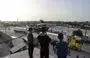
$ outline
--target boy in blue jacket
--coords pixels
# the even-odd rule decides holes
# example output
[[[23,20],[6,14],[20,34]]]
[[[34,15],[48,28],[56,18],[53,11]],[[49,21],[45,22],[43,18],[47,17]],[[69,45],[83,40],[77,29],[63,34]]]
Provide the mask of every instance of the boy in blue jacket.
[[[63,33],[59,33],[58,36],[59,40],[60,40],[56,45],[56,51],[58,58],[67,58],[68,50],[68,43],[64,42],[63,39]]]

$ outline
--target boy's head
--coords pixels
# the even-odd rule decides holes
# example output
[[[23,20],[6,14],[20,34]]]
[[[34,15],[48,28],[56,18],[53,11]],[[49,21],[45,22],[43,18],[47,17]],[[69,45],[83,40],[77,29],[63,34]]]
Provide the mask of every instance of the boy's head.
[[[31,26],[28,31],[31,32],[33,29]]]
[[[58,36],[59,40],[61,40],[62,42],[63,38],[63,33],[59,33]]]
[[[46,32],[47,30],[47,28],[46,27],[42,27],[41,32]]]

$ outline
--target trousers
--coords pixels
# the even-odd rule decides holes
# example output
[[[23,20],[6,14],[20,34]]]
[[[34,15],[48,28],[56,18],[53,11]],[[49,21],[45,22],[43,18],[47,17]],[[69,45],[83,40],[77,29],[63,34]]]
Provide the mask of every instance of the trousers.
[[[67,58],[67,56],[58,56],[58,58]]]
[[[49,49],[47,48],[42,48],[41,46],[40,53],[40,58],[49,58]]]
[[[32,58],[33,58],[33,54],[34,46],[33,44],[29,44],[28,47],[29,57]]]

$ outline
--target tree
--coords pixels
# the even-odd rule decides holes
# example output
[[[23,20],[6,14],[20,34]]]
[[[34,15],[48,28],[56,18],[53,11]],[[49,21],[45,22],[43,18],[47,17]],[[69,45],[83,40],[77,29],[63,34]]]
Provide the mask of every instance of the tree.
[[[40,22],[43,23],[44,23],[44,20],[40,19]]]

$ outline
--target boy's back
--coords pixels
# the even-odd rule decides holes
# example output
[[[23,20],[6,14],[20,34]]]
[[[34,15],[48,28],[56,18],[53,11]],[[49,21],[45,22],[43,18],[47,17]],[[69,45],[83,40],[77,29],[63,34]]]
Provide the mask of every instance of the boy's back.
[[[66,56],[68,53],[68,44],[65,42],[60,42],[56,44],[57,54],[57,55],[62,56]]]
[[[41,36],[43,35],[39,35],[38,38],[39,41],[41,46],[47,47],[46,46],[48,47],[49,46],[49,42],[52,40],[46,35]]]

